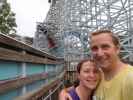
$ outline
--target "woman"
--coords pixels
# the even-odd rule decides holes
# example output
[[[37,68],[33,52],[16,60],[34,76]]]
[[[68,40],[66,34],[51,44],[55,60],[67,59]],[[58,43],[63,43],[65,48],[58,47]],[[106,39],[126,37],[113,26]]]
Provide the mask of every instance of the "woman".
[[[61,94],[63,93],[60,93],[59,100],[92,100],[92,96],[94,91],[100,80],[100,71],[95,65],[93,61],[94,60],[87,59],[82,61],[77,65],[77,72],[79,83],[79,85],[74,88],[70,88],[68,89],[68,93],[71,98],[72,99],[64,99],[66,98],[62,96],[65,96]]]

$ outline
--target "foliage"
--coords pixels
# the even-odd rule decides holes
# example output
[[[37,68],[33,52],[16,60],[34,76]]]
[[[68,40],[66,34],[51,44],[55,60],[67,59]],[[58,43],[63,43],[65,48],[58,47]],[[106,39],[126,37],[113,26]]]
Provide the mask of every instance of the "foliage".
[[[11,10],[10,4],[6,2],[8,1],[7,0],[3,0],[5,1],[1,3],[3,4],[0,6],[0,32],[4,34],[11,34],[16,33],[16,29],[14,29],[18,26],[16,25],[15,12],[14,14]]]

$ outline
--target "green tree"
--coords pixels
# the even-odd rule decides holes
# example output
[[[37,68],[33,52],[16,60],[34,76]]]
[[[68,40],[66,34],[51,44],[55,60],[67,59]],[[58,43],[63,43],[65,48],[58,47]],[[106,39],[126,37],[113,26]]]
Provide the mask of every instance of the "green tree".
[[[6,2],[8,1],[6,0],[4,0],[2,3],[1,7],[0,8],[0,32],[4,34],[11,34],[16,33],[16,28],[17,26],[15,16],[15,12],[14,14],[11,10],[10,4]]]

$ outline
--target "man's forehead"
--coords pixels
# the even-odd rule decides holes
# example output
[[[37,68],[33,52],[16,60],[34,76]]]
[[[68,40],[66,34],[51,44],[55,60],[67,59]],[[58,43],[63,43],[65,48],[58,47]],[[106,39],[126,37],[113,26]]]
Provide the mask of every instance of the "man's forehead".
[[[97,34],[93,35],[93,34],[89,37],[93,38],[91,37],[102,36],[100,35],[104,36],[102,35],[106,36],[110,36],[110,38],[112,34],[110,33],[105,32],[103,33]]]
[[[108,38],[104,38],[100,39],[92,39],[90,43],[90,46],[91,48],[95,46],[102,46],[113,45],[113,42],[111,38],[110,39]]]
[[[111,40],[112,41],[112,38],[111,35],[105,33],[105,34],[94,35],[94,36],[91,36],[91,38],[90,38],[90,44],[91,42],[97,42],[97,40],[99,40],[100,39],[100,42],[102,40],[106,41],[106,40]],[[99,41],[98,42],[99,42]]]

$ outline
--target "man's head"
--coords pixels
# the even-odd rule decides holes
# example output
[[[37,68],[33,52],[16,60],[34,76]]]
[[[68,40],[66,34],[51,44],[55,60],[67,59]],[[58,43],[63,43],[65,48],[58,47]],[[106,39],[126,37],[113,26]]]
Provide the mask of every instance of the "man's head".
[[[120,45],[119,40],[111,31],[107,30],[98,30],[98,31],[91,33],[91,37],[90,38],[91,42],[90,47],[91,45],[91,50],[94,58],[97,64],[101,65],[101,68],[104,70],[109,70],[114,67],[111,67],[116,64],[119,58],[118,56],[120,51]]]

